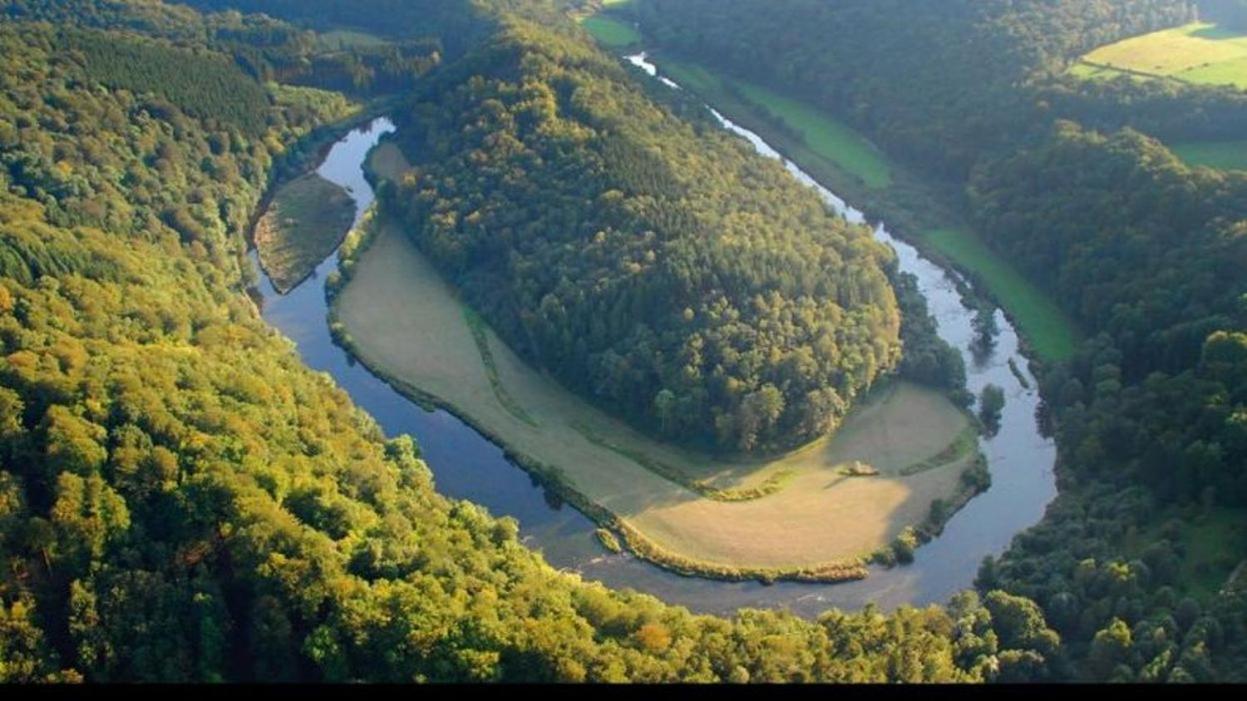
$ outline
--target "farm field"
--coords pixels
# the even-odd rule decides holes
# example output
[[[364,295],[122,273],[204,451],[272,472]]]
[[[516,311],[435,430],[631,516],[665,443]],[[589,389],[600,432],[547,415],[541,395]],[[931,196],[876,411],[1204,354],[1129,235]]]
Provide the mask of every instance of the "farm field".
[[[1247,35],[1222,29],[1215,25],[1199,22],[1128,39],[1098,48],[1085,55],[1072,69],[1073,74],[1090,79],[1103,79],[1126,74],[1140,78],[1162,78],[1203,85],[1230,85],[1247,90]]]
[[[361,361],[386,376],[399,380],[470,420],[523,460],[557,469],[569,487],[610,512],[660,550],[713,568],[787,571],[853,561],[889,545],[906,527],[923,523],[936,499],[953,500],[962,490],[961,474],[978,460],[975,442],[964,440],[972,420],[938,392],[900,381],[881,387],[850,416],[834,437],[769,460],[723,461],[653,441],[597,409],[524,363],[485,326],[481,331],[490,354],[484,359],[470,319],[453,291],[396,225],[380,217],[374,242],[355,259],[351,279],[334,300],[336,316]],[[770,483],[763,496],[732,501],[705,495],[727,493],[748,494]],[[874,468],[877,476],[851,476],[847,471],[857,463]],[[681,480],[668,479],[641,463],[680,473]]]
[[[349,230],[355,215],[355,202],[343,188],[312,172],[282,186],[256,225],[254,238],[261,263],[279,292],[287,291],[307,277],[324,258],[331,254]]]

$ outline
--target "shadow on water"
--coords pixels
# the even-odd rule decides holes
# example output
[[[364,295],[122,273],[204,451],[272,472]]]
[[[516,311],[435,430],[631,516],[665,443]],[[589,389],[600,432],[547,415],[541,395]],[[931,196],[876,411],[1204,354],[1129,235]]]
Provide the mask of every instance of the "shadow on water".
[[[699,612],[727,614],[744,607],[789,609],[800,615],[813,616],[830,607],[857,609],[872,601],[887,610],[899,605],[941,602],[970,584],[983,557],[1003,551],[1015,533],[1037,522],[1055,492],[1053,443],[1041,436],[1035,413],[1039,399],[1036,390],[1024,388],[1006,364],[1013,357],[1024,368],[1014,327],[1002,318],[994,352],[977,362],[971,356],[973,311],[964,304],[950,275],[879,226],[875,236],[896,248],[902,270],[915,274],[939,325],[940,335],[961,350],[967,361],[969,389],[977,394],[989,382],[1005,388],[1008,396],[998,435],[980,442],[990,465],[994,485],[951,518],[943,534],[917,550],[913,564],[892,569],[874,568],[867,580],[835,585],[740,582],[730,583],[678,576],[626,554],[608,554],[594,538],[595,524],[545,491],[526,472],[509,462],[500,448],[445,411],[426,411],[397,393],[334,345],[329,335],[323,280],[337,265],[336,253],[318,266],[314,276],[285,295],[278,295],[258,267],[263,318],[295,342],[306,365],[330,374],[357,404],[375,418],[388,436],[412,434],[417,440],[442,494],[483,505],[496,515],[518,519],[522,541],[545,556],[551,564],[615,588],[635,589]],[[375,196],[362,174],[363,161],[382,136],[396,129],[388,119],[382,118],[350,133],[332,148],[317,173],[348,188],[357,205],[357,220]],[[862,215],[785,160],[796,178],[818,189],[831,206],[851,221],[863,221]],[[740,128],[716,113],[724,127],[748,139],[763,155],[784,159],[756,135]],[[628,59],[656,75],[642,54]]]

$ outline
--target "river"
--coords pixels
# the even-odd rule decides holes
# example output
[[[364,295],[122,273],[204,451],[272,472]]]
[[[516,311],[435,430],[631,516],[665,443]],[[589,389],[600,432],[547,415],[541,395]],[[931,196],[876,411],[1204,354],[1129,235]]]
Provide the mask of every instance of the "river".
[[[729,614],[740,608],[784,608],[810,618],[828,608],[858,609],[872,602],[886,610],[904,604],[943,603],[956,592],[971,586],[981,559],[1002,552],[1016,533],[1038,522],[1055,493],[1055,445],[1041,434],[1035,412],[1040,399],[1019,350],[1017,333],[1002,313],[996,312],[1000,331],[993,353],[977,359],[971,351],[973,312],[964,304],[950,273],[920,256],[913,247],[892,237],[881,224],[874,235],[897,250],[901,270],[914,274],[944,337],[966,357],[969,389],[977,394],[988,382],[1005,388],[1007,400],[998,434],[980,441],[992,475],[992,487],[954,515],[941,535],[917,550],[913,564],[889,569],[874,566],[868,579],[842,584],[727,582],[678,576],[625,553],[608,554],[594,536],[595,525],[582,514],[549,498],[523,470],[506,460],[501,449],[445,411],[425,411],[396,392],[333,344],[328,330],[324,280],[338,266],[336,253],[321,263],[311,277],[285,295],[279,295],[252,258],[260,278],[258,289],[264,319],[295,342],[306,365],[330,374],[361,408],[369,412],[388,435],[414,435],[443,495],[483,505],[496,515],[517,518],[522,539],[554,566],[619,589],[635,589],[701,613]],[[329,151],[317,173],[347,188],[357,204],[357,221],[375,197],[361,170],[366,155],[382,136],[396,129],[388,119],[382,117],[342,138]],[[749,140],[761,154],[782,160],[795,177],[819,191],[831,207],[851,221],[863,222],[863,216],[784,158],[757,136],[714,112],[724,127]],[[1007,367],[1013,357],[1033,388],[1025,388]],[[627,59],[657,78],[656,71],[643,54]]]

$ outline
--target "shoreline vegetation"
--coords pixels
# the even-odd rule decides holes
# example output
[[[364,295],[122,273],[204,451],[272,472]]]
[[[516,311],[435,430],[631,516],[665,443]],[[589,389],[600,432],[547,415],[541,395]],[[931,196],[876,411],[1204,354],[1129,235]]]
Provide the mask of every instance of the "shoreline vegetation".
[[[1022,355],[1040,366],[1070,357],[1082,333],[1053,300],[995,254],[946,203],[955,198],[891,160],[872,146],[868,153],[886,166],[887,184],[862,176],[880,167],[862,163],[858,156],[847,162],[841,162],[839,152],[827,141],[816,147],[807,142],[809,124],[822,120],[824,132],[849,133],[867,145],[870,141],[823,113],[787,96],[775,105],[754,102],[771,92],[713,72],[694,62],[651,54],[660,75],[666,75],[694,93],[725,116],[761,136],[784,155],[860,210],[870,222],[887,221],[890,233],[916,247],[923,256],[958,274],[953,276],[963,296],[984,299],[999,307],[1019,331]],[[860,154],[862,149],[851,149],[849,154]],[[792,116],[800,108],[799,118]]]
[[[425,408],[445,409],[503,448],[507,457],[554,495],[581,511],[635,555],[677,574],[724,580],[839,582],[867,577],[869,563],[893,564],[910,560],[914,548],[939,533],[953,513],[986,487],[990,479],[976,441],[964,439],[978,434],[972,419],[937,392],[902,383],[877,394],[882,398],[860,408],[844,422],[856,425],[890,424],[871,420],[871,412],[895,412],[895,407],[919,402],[920,410],[946,421],[931,429],[945,438],[866,479],[851,474],[860,460],[837,460],[832,464],[809,467],[833,441],[818,441],[762,466],[695,465],[702,477],[676,467],[679,451],[657,458],[635,447],[636,436],[602,430],[603,417],[577,400],[560,397],[551,405],[535,405],[551,389],[533,386],[553,382],[521,365],[484,324],[473,324],[457,298],[446,324],[462,326],[463,345],[475,351],[443,354],[460,362],[469,356],[479,363],[470,382],[458,369],[439,368],[453,377],[451,389],[422,386],[385,359],[384,349],[364,348],[357,338],[368,337],[371,346],[378,346],[375,335],[358,333],[360,302],[346,300],[360,267],[420,254],[374,205],[340,248],[339,270],[330,276],[325,291],[330,300],[330,329],[335,342],[382,380]],[[848,497],[813,498],[822,511],[865,494],[888,503],[897,514],[876,514],[873,532],[856,540],[873,543],[843,556],[792,562],[743,563],[698,556],[698,536],[684,525],[688,509],[704,520],[710,507],[789,511],[779,501],[829,489],[849,490]],[[395,179],[407,166],[392,141],[384,140],[370,155],[366,169],[370,179]],[[713,531],[753,525],[767,530],[765,520],[734,514],[716,527],[713,517],[698,530]],[[553,461],[535,456],[532,433],[569,452],[565,459]],[[551,426],[559,401],[574,401],[573,420]],[[792,541],[791,524],[781,520],[780,531],[766,536],[778,541]],[[399,295],[406,299],[430,299],[427,279],[420,294]],[[845,514],[843,527],[862,521],[861,514]],[[403,267],[404,278],[424,277],[420,270]],[[404,337],[405,356],[411,356],[415,337]],[[456,335],[460,330],[439,326],[441,338]],[[436,285],[453,294],[426,262]],[[836,438],[854,435],[859,428],[843,427]],[[377,284],[375,269],[359,279]],[[436,349],[423,348],[421,357],[437,356]],[[461,389],[459,402],[443,396]],[[556,440],[541,432],[562,431]],[[606,486],[591,484],[596,479],[614,482]],[[379,244],[387,248],[369,259]],[[476,401],[475,411],[461,404]],[[899,391],[903,397],[888,402]]]

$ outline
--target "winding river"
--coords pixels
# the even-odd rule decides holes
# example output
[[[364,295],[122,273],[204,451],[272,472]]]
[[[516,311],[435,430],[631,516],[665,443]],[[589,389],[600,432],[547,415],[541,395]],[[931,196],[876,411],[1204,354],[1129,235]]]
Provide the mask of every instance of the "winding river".
[[[1016,533],[1036,523],[1056,492],[1053,469],[1056,450],[1052,441],[1042,436],[1035,413],[1040,399],[1019,350],[1015,328],[997,311],[998,339],[992,354],[976,358],[971,350],[973,312],[964,304],[951,273],[921,257],[913,247],[892,237],[881,224],[874,235],[897,250],[901,270],[914,274],[939,324],[939,333],[966,357],[969,389],[977,394],[988,382],[1005,388],[1007,400],[998,434],[980,441],[992,474],[993,485],[954,516],[940,536],[917,550],[913,564],[889,569],[874,567],[866,580],[842,584],[723,582],[675,575],[627,554],[607,554],[594,536],[595,525],[582,514],[549,498],[523,470],[506,460],[501,449],[445,411],[425,411],[390,388],[334,345],[328,332],[324,279],[337,265],[337,254],[323,261],[309,279],[285,295],[278,295],[257,264],[263,318],[295,342],[306,365],[327,373],[379,422],[387,435],[411,434],[417,439],[441,494],[482,504],[494,514],[517,518],[522,539],[554,565],[615,588],[631,588],[702,613],[729,614],[742,607],[785,608],[809,618],[832,606],[855,610],[871,602],[887,610],[905,604],[941,603],[971,584],[983,557],[1002,553]],[[317,172],[323,177],[346,187],[357,203],[357,220],[375,198],[361,170],[368,151],[395,125],[381,117],[365,127],[351,132],[332,147]],[[747,139],[762,155],[782,160],[795,177],[818,190],[832,208],[852,222],[864,222],[864,216],[781,156],[758,136],[714,113],[724,127]],[[657,78],[656,68],[641,54],[627,59]],[[1024,387],[1007,365],[1012,357],[1032,388]]]

